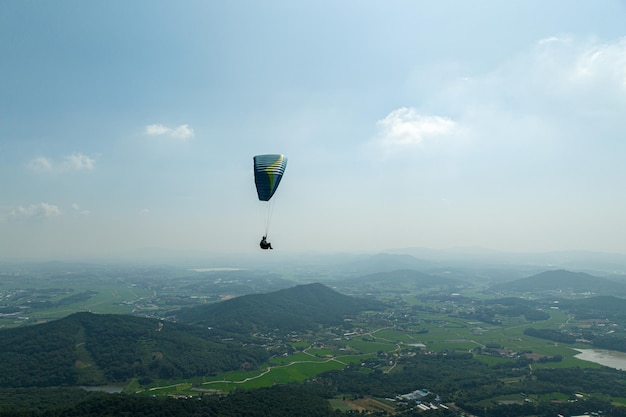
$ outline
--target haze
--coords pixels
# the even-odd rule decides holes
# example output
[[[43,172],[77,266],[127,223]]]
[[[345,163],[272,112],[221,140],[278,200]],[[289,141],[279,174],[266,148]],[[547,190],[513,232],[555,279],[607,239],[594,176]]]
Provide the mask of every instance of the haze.
[[[53,2],[9,1],[0,5],[0,258],[106,256],[147,248],[229,253],[256,253],[263,226],[253,184],[252,156],[262,153],[284,153],[290,160],[278,193],[270,234],[276,252],[375,251],[407,247],[480,247],[508,251],[583,250],[626,253],[626,163],[626,7],[621,1],[469,1],[315,1],[165,2],[161,1]]]

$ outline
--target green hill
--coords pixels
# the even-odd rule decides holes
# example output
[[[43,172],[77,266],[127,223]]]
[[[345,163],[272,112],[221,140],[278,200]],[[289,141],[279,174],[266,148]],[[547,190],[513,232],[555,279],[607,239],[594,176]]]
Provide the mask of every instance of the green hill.
[[[363,310],[377,310],[383,307],[382,303],[376,301],[356,298],[341,294],[319,283],[302,285],[266,294],[247,295],[213,304],[183,309],[175,313],[177,320],[184,322],[201,325],[233,332],[242,332],[265,331],[277,329],[284,331],[303,331],[315,329],[321,326],[336,325],[342,323],[346,317],[355,315]]]
[[[550,270],[528,277],[505,283],[492,286],[491,289],[497,291],[524,292],[529,292],[533,293],[549,291],[563,293],[564,296],[570,293],[585,293],[607,295],[622,295],[626,294],[626,285],[620,282],[613,281],[606,278],[593,276],[586,273],[577,272],[573,272],[565,270]]]
[[[126,315],[99,315],[88,313],[76,313],[59,320],[33,326],[0,331],[0,386],[10,387],[77,385],[94,385],[126,380],[137,376],[147,383],[151,379],[189,377],[199,375],[208,375],[227,370],[239,369],[243,366],[255,366],[267,359],[265,350],[247,347],[230,335],[214,330]]]
[[[179,311],[176,319],[192,323],[188,324],[124,315],[101,315],[83,312],[43,324],[0,331],[0,387],[95,385],[125,381],[136,376],[143,384],[155,379],[168,379],[210,375],[225,371],[252,368],[268,359],[268,353],[264,349],[250,346],[245,335],[249,331],[280,329],[286,331],[314,329],[323,326],[343,323],[344,318],[364,310],[381,308],[381,303],[345,296],[320,284],[299,286],[266,294],[244,296],[218,303]]]
[[[582,299],[568,300],[560,300],[560,307],[566,309],[575,314],[578,319],[610,319],[622,322],[626,322],[626,299],[612,296],[597,296]]]

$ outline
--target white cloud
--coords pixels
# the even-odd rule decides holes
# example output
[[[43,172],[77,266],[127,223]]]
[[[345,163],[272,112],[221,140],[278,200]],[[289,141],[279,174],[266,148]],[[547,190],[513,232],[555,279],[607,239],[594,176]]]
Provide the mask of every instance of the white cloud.
[[[556,157],[561,146],[567,146],[566,151],[572,153],[574,141],[591,147],[599,141],[606,141],[619,135],[626,126],[624,115],[626,111],[626,38],[603,42],[588,39],[584,40],[561,36],[542,39],[531,48],[485,74],[473,74],[470,80],[456,79],[426,100],[443,109],[449,114],[453,114],[456,122],[463,130],[472,149],[478,154],[482,153],[492,155],[495,150],[507,151],[511,156],[523,150],[538,155]]]
[[[88,210],[82,209],[78,204],[74,203],[72,205],[72,209],[73,209],[80,214],[84,216],[86,216],[90,214],[90,211]]]
[[[423,110],[421,115],[408,109],[396,110],[378,123],[381,130],[380,141],[387,146],[376,149],[395,157],[407,155],[402,174],[414,178],[440,179],[445,186],[465,185],[467,190],[473,189],[472,199],[480,193],[491,196],[519,198],[531,190],[528,200],[565,196],[573,187],[578,189],[575,197],[593,195],[611,200],[609,188],[619,189],[618,180],[625,177],[626,169],[619,159],[625,149],[623,138],[626,128],[626,38],[602,42],[595,40],[560,37],[545,39],[488,72],[471,74],[468,81],[457,76],[449,77],[446,86],[432,91],[431,95],[415,92],[415,100]],[[453,120],[445,119],[440,124],[434,116],[423,116],[430,109],[437,109],[436,114],[452,115]],[[419,153],[411,152],[411,143],[427,145],[418,147]],[[444,140],[431,141],[426,139],[436,135],[445,135]]]
[[[393,111],[383,119],[377,122],[380,132],[378,136],[378,140],[382,145],[387,147],[406,146],[413,146],[422,144],[427,139],[448,134],[452,132],[456,126],[456,122],[450,119],[445,117],[420,114],[416,109],[404,107]]]
[[[177,127],[172,131],[171,135],[175,138],[183,140],[194,137],[194,133],[193,129],[186,124]]]
[[[26,207],[20,206],[13,210],[9,214],[9,218],[12,219],[17,220],[40,219],[54,217],[61,215],[61,211],[59,207],[55,205],[47,203],[41,203],[37,204],[32,204]]]
[[[187,124],[180,125],[174,128],[168,127],[162,124],[154,124],[146,126],[145,131],[147,135],[154,136],[167,136],[176,139],[184,141],[193,138],[195,135],[194,130]]]
[[[481,78],[473,90],[468,90],[465,98],[471,102],[491,100],[493,105],[512,108],[519,112],[538,113],[555,113],[559,111],[595,113],[597,109],[609,110],[626,103],[626,37],[603,43],[592,40],[583,41],[567,38],[548,38],[538,42],[535,47],[494,71]],[[462,101],[463,97],[455,97]]]
[[[27,168],[35,172],[42,173],[58,173],[72,171],[93,170],[95,167],[95,159],[81,153],[73,153],[63,158],[63,161],[58,163],[49,158],[43,157],[36,157],[27,163]]]
[[[151,124],[153,125],[148,125],[145,130],[147,134],[152,136],[155,135],[163,135],[167,134],[172,131],[171,130],[171,129],[161,124]]]
[[[64,162],[62,165],[62,170],[93,170],[95,166],[95,160],[83,154],[79,153],[75,153],[65,157]]]
[[[569,38],[565,38],[556,36],[551,36],[540,40],[538,43],[539,45],[546,44],[556,42],[566,42],[570,40]]]
[[[49,172],[53,170],[53,165],[51,160],[47,158],[43,157],[38,157],[31,160],[27,165],[29,169],[35,172]]]
[[[569,79],[574,82],[589,82],[607,84],[619,87],[626,88],[626,38],[623,38],[616,42],[611,43],[591,45],[584,49],[578,56],[573,65]]]

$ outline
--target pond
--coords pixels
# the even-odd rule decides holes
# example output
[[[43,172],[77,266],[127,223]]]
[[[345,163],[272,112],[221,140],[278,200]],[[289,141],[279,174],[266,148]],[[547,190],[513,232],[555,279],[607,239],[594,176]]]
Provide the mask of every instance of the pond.
[[[626,353],[617,351],[598,349],[573,349],[581,353],[574,356],[579,359],[592,362],[620,370],[626,370]]]

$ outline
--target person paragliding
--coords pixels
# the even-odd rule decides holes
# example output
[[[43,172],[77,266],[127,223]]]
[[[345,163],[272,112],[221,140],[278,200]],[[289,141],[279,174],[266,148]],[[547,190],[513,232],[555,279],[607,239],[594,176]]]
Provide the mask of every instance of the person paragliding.
[[[254,156],[254,177],[258,198],[262,205],[262,209],[265,220],[265,231],[259,246],[263,249],[273,249],[271,245],[267,240],[274,201],[273,197],[280,183],[287,165],[287,157],[281,154],[266,154]]]
[[[261,241],[260,244],[261,249],[267,250],[268,249],[273,249],[271,243],[266,240],[267,239],[266,236],[263,236]]]

